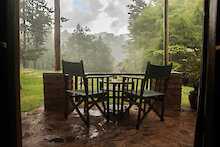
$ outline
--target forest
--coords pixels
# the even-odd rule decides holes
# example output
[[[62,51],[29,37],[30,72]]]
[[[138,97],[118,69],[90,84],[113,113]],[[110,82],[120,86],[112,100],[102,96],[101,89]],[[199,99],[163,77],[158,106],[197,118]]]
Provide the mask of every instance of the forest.
[[[69,32],[65,30],[61,32],[61,57],[66,60],[73,61],[77,61],[83,58],[85,65],[86,72],[143,72],[147,62],[149,61],[155,64],[163,64],[163,30],[163,0],[150,0],[146,1],[142,0],[130,0],[132,4],[124,6],[129,8],[128,16],[129,14],[128,27],[129,33],[127,34],[116,35],[112,33],[105,32],[93,34],[89,27],[84,24],[73,25],[72,32]],[[173,71],[184,72],[184,85],[192,85],[198,80],[200,68],[200,57],[202,45],[203,11],[203,0],[181,0],[181,2],[177,0],[169,0],[169,8],[168,12],[169,26],[169,61],[173,63],[174,66]],[[23,0],[21,3],[20,23],[21,53],[21,62],[22,68],[34,69],[46,71],[54,70],[54,57],[53,24],[53,16],[54,10],[48,6],[46,0]],[[125,57],[122,59],[117,59],[112,55],[112,51],[116,52],[123,50]],[[69,20],[61,16],[61,25]]]

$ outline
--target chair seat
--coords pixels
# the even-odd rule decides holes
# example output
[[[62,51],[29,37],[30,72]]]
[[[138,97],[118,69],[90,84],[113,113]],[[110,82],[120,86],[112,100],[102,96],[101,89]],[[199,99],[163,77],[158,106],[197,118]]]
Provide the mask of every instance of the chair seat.
[[[75,97],[73,96],[86,96],[86,94],[84,90],[78,90],[76,91],[70,90],[65,91],[71,94],[71,96]],[[94,92],[90,91],[88,92],[88,96],[94,96],[92,97],[97,96],[102,94],[106,94],[108,92],[105,90],[100,90],[98,91],[92,91]]]
[[[161,92],[150,90],[144,90],[143,96],[142,97],[146,98],[151,97],[164,96],[165,94]],[[133,95],[139,97],[140,97],[140,91],[137,92],[137,93],[134,91],[129,91],[125,93]]]

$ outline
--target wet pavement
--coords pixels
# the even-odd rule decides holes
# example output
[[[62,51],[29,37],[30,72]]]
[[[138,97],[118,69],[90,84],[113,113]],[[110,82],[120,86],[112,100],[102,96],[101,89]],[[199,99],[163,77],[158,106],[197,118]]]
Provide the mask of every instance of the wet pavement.
[[[105,119],[101,116],[98,110],[94,110],[89,114],[93,114],[90,118],[91,124],[89,130],[83,123],[76,113],[73,112],[69,117],[68,120],[64,120],[63,115],[52,113],[45,113],[42,107],[31,112],[22,113],[22,125],[23,147],[92,147],[193,147],[194,133],[195,123],[196,117],[196,113],[186,110],[182,112],[167,112],[165,118],[164,122],[159,121],[155,114],[152,112],[146,117],[142,125],[139,130],[135,130],[135,125],[137,112],[134,110],[131,112],[130,117],[122,119],[121,123],[115,123],[111,122],[107,123]]]

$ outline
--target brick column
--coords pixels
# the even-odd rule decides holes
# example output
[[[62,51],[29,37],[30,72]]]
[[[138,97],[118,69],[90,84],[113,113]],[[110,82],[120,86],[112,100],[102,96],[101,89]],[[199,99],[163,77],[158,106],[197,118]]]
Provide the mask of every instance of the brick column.
[[[182,85],[182,81],[181,74],[179,73],[172,73],[168,81],[167,94],[166,92],[165,103],[165,111],[168,110],[176,111],[180,111],[181,107],[181,97]]]
[[[65,110],[66,105],[65,90],[65,88],[64,77],[62,73],[44,73],[43,75],[44,93],[44,108],[46,112],[59,112],[64,113],[66,109]],[[71,87],[72,83],[72,79],[69,86]]]

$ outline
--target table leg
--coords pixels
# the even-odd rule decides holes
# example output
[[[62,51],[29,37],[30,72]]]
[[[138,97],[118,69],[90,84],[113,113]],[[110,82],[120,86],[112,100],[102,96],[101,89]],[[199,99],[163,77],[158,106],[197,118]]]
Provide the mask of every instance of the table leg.
[[[124,105],[123,107],[124,103],[124,96],[125,96],[124,92],[125,88],[125,84],[122,84],[122,91],[121,104],[121,111],[123,112],[124,111],[123,109]],[[123,83],[125,83],[125,78],[123,76]]]
[[[115,84],[113,84],[113,114],[115,117]]]
[[[117,103],[117,113],[119,114],[120,113],[119,109],[120,99],[120,84],[118,84],[118,90]]]
[[[107,121],[108,123],[110,118],[109,117],[109,99],[110,101],[109,92],[109,78],[107,78],[107,92],[108,90],[107,95]]]

